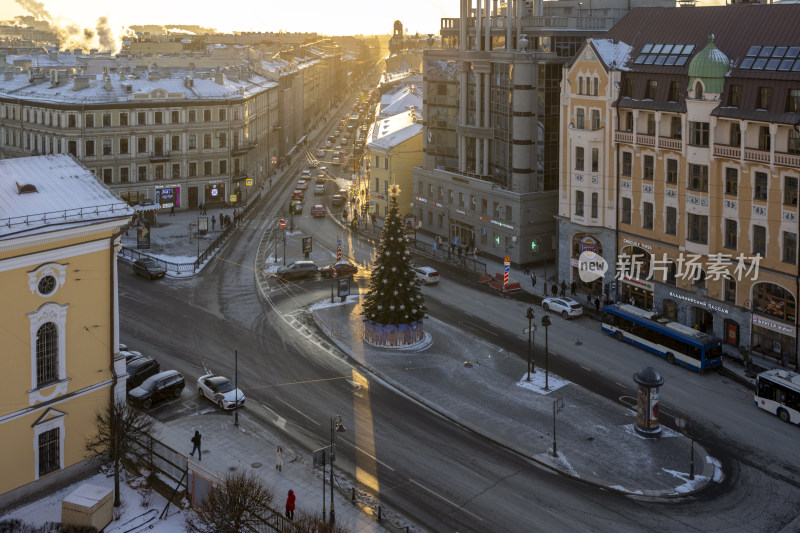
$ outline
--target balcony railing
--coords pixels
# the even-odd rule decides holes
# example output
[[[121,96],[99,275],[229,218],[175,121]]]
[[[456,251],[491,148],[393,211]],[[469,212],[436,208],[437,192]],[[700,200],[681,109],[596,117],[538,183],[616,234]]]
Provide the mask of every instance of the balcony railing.
[[[664,137],[659,137],[658,142],[658,147],[664,149],[669,149],[679,151],[682,149],[682,139],[678,138]]]
[[[636,144],[642,145],[644,146],[655,147],[655,136],[646,134],[636,133]]]
[[[713,150],[714,156],[723,157],[734,159],[739,159],[741,156],[741,148],[738,146],[731,146],[727,145],[715,144]]]
[[[156,152],[155,153],[151,153],[149,158],[151,162],[162,162],[170,160],[170,152]]]
[[[748,148],[745,148],[744,153],[744,159],[750,161],[760,162],[769,164],[770,160],[770,152],[766,151]]]
[[[633,133],[626,131],[615,131],[614,140],[615,142],[622,143],[633,144]]]
[[[778,153],[777,151],[775,154],[775,164],[778,165],[796,167],[800,168],[800,154]]]
[[[238,156],[246,154],[251,148],[246,144],[238,144],[240,145],[236,145],[231,148],[231,154],[234,156]]]
[[[609,30],[619,19],[612,17],[603,17],[591,16],[587,13],[578,17],[556,16],[534,16],[522,17],[522,28],[550,28],[580,30]],[[461,22],[459,18],[441,18],[440,23],[441,34],[456,34],[460,29]],[[490,17],[490,25],[491,29],[505,30],[507,23],[507,17]],[[471,29],[476,27],[476,17],[471,17],[466,20],[467,27]],[[485,24],[485,18],[482,17],[481,24]]]

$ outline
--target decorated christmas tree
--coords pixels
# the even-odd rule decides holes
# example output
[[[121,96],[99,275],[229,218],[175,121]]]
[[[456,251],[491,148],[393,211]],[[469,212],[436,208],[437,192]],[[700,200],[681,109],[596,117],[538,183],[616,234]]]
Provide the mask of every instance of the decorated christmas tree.
[[[409,324],[418,321],[424,317],[426,310],[420,284],[412,268],[412,260],[408,247],[403,223],[398,212],[397,197],[399,189],[395,184],[389,188],[390,200],[390,208],[384,222],[374,268],[371,275],[369,292],[365,298],[363,315],[373,323],[385,325]]]

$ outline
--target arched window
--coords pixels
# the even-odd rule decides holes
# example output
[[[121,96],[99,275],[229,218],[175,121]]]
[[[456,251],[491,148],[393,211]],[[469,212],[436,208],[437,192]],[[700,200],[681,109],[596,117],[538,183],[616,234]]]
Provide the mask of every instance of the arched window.
[[[38,329],[36,339],[36,361],[37,387],[40,388],[50,383],[58,381],[59,376],[58,332],[55,324],[51,322],[47,322]]]
[[[782,287],[776,284],[767,282],[760,282],[753,286],[753,299],[752,297],[754,311],[794,323],[796,316],[796,302],[793,295]]]
[[[668,319],[673,321],[677,321],[678,317],[678,306],[676,302],[666,298],[663,302],[663,313],[664,317]]]
[[[619,274],[623,274],[630,278],[644,280],[649,278],[651,274],[651,263],[652,257],[651,253],[638,246],[627,246],[619,253],[618,267],[624,269],[624,272],[619,272]]]
[[[703,88],[702,83],[698,80],[695,85],[695,98],[698,99],[702,99],[703,97]]]

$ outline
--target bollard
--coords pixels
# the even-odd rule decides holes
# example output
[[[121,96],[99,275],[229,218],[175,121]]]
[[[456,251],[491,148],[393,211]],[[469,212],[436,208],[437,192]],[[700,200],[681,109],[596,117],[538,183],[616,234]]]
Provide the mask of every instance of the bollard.
[[[381,523],[382,521],[381,507],[380,505],[378,506],[377,519],[378,523]]]
[[[351,487],[351,503],[355,503],[356,500],[355,489],[354,487]]]

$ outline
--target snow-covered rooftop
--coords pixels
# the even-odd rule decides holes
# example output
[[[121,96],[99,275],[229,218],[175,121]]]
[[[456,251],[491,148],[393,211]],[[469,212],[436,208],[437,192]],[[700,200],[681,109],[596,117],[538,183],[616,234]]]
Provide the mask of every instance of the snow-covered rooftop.
[[[422,89],[414,85],[411,85],[395,92],[386,94],[381,97],[381,104],[378,113],[379,117],[386,117],[398,114],[413,109],[421,110],[423,101],[422,94]]]
[[[405,112],[379,120],[375,122],[368,138],[367,147],[388,150],[422,132],[421,117],[420,110],[410,110]]]
[[[630,58],[633,50],[631,46],[623,42],[615,42],[609,39],[592,39],[592,43],[597,52],[606,66],[615,68],[619,70],[630,70],[626,65]]]
[[[133,209],[115,195],[95,178],[93,174],[67,154],[28,157],[0,160],[0,239],[43,233],[65,228],[82,226],[115,219],[124,219],[133,215]]]

